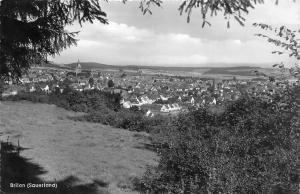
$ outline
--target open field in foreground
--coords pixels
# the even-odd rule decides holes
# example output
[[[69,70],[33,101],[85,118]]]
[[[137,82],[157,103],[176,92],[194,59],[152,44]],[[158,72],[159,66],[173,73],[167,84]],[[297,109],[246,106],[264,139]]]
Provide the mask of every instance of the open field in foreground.
[[[43,167],[47,172],[40,177],[47,181],[60,180],[70,176],[74,176],[80,180],[81,184],[94,182],[96,180],[110,184],[106,188],[111,194],[126,193],[135,193],[128,188],[130,181],[135,177],[140,177],[145,170],[147,165],[153,165],[157,164],[158,156],[153,152],[143,148],[144,143],[147,143],[147,134],[132,132],[99,124],[83,122],[74,122],[67,117],[77,116],[82,113],[76,113],[64,110],[53,105],[41,104],[35,104],[28,102],[0,102],[0,126],[1,140],[6,140],[8,136],[11,141],[15,144],[19,139],[21,147],[29,148],[20,153],[22,156]]]

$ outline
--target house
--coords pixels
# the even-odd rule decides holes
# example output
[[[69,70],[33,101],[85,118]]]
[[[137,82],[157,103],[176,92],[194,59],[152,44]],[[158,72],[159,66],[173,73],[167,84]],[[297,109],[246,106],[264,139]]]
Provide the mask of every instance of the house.
[[[160,99],[163,101],[167,101],[168,99],[168,97],[164,97],[161,95],[160,94]]]
[[[169,111],[166,105],[164,105],[162,106],[160,111],[163,112],[169,112]]]
[[[126,101],[122,103],[123,107],[123,108],[127,108],[128,109],[132,107],[132,105],[130,101]]]
[[[37,89],[33,86],[31,86],[29,90],[29,92],[35,92],[36,90]]]
[[[2,97],[14,96],[18,94],[18,91],[16,90],[8,90],[6,91],[5,91],[2,93]]]
[[[22,90],[23,89],[19,86],[15,85],[11,85],[9,88],[2,93],[2,97],[14,96],[18,94],[18,92]]]
[[[212,102],[209,104],[213,105],[216,105],[216,98],[214,98]]]
[[[50,91],[50,89],[48,85],[47,84],[44,88],[40,88],[43,89],[41,90],[47,93],[51,92]]]
[[[152,104],[156,101],[155,100],[151,100],[148,96],[144,95],[145,96],[140,97],[140,103],[145,104]]]
[[[191,104],[194,104],[195,103],[195,99],[192,97],[190,101]]]
[[[164,105],[162,106],[160,111],[163,112],[173,112],[181,110],[181,108],[177,103],[175,104],[171,104],[173,105],[167,104],[169,105]]]
[[[152,110],[148,110],[146,113],[146,116],[149,117],[153,117],[155,115],[150,111]]]
[[[30,81],[28,77],[24,77],[20,79],[20,81],[22,84],[29,83],[30,83]]]
[[[92,89],[90,85],[91,84],[87,84],[86,86],[85,84],[84,90],[91,90]]]

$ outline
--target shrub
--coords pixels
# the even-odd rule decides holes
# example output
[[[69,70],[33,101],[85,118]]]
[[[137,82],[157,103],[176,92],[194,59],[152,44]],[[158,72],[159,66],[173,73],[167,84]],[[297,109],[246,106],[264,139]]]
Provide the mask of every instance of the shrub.
[[[159,152],[161,158],[158,167],[149,168],[141,182],[140,189],[145,192],[154,193],[225,193],[247,194],[251,193],[255,194],[274,193],[297,193],[300,181],[299,172],[300,151],[299,132],[299,115],[296,110],[297,96],[294,90],[289,90],[274,96],[271,101],[248,97],[244,97],[234,103],[227,106],[225,112],[221,115],[213,115],[205,109],[198,110],[183,114],[169,124],[165,131],[154,137],[156,142],[160,141]]]
[[[47,94],[41,91],[40,92],[26,93],[21,93],[15,96],[11,96],[6,99],[15,101],[22,100],[27,100],[33,102],[45,103],[54,104],[65,109],[74,111],[79,112],[85,112],[89,114],[81,117],[73,118],[73,119],[77,120],[93,122],[100,123],[117,127],[127,129],[134,131],[144,131],[149,132],[153,130],[155,126],[159,126],[163,119],[159,117],[152,118],[148,118],[144,116],[145,112],[135,107],[129,110],[121,109],[120,105],[120,101],[121,97],[120,94],[115,94],[108,92],[102,92],[97,90],[93,90],[81,92],[76,91],[69,89],[65,89],[63,93],[54,92],[50,94]]]

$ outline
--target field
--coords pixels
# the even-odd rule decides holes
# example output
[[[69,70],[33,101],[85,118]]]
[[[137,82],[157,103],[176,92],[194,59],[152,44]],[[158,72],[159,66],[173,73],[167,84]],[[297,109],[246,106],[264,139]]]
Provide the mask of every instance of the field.
[[[0,102],[0,135],[2,141],[8,138],[15,144],[19,139],[21,147],[29,148],[20,153],[24,158],[29,158],[31,162],[35,163],[43,167],[48,172],[40,176],[45,181],[61,180],[69,176],[73,176],[79,179],[80,183],[103,182],[109,185],[105,188],[112,194],[124,193],[136,193],[131,190],[131,180],[142,175],[145,170],[147,165],[153,165],[157,164],[158,157],[155,153],[144,148],[145,143],[148,141],[147,134],[127,131],[99,124],[83,122],[76,122],[69,119],[69,117],[77,116],[84,113],[77,113],[64,110],[53,105],[41,104],[35,104],[28,102]]]

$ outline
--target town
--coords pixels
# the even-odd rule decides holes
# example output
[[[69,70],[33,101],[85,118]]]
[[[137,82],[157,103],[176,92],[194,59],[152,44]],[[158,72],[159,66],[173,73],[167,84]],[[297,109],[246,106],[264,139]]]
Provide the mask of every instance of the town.
[[[23,76],[18,83],[6,82],[10,86],[2,93],[2,97],[12,96],[21,93],[43,92],[47,94],[54,92],[62,93],[67,88],[78,91],[97,90],[109,92],[121,95],[120,103],[123,108],[128,109],[132,107],[137,107],[146,111],[146,116],[152,117],[158,114],[166,115],[170,114],[174,114],[187,110],[191,107],[197,108],[206,106],[217,107],[222,107],[225,103],[235,101],[240,97],[242,93],[248,94],[269,100],[271,95],[275,94],[276,90],[281,90],[285,89],[287,85],[295,85],[298,80],[294,79],[287,80],[273,79],[270,77],[255,76],[251,79],[238,79],[234,76],[224,79],[211,77],[185,76],[172,75],[172,73],[164,74],[154,74],[143,70],[131,71],[127,71],[123,69],[116,70],[110,69],[83,69],[78,61],[76,68],[70,69],[39,67],[30,69],[29,73]]]

